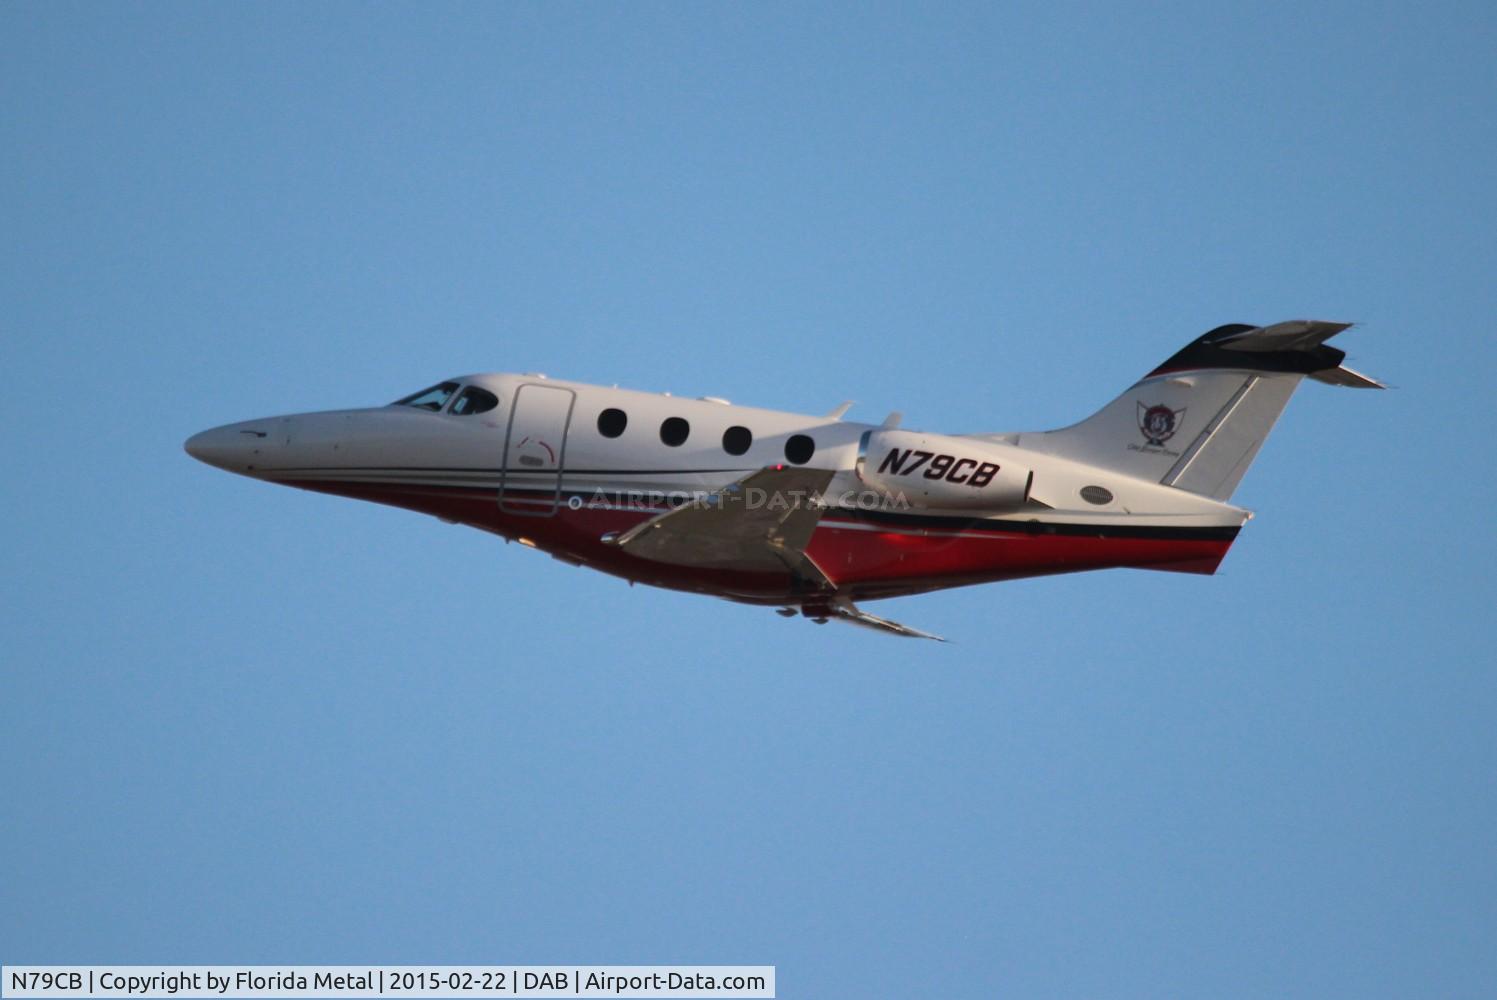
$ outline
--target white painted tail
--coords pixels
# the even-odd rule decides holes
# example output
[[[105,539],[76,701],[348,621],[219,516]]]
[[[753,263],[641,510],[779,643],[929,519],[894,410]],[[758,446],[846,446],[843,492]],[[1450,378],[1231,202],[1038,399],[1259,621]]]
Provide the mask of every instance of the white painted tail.
[[[1018,445],[1225,501],[1229,499],[1298,385],[1306,376],[1333,385],[1382,389],[1379,383],[1341,366],[1345,353],[1323,343],[1350,325],[1315,321],[1291,321],[1263,327],[1236,324],[1217,328],[1189,344],[1092,417],[1064,429],[1019,435]]]

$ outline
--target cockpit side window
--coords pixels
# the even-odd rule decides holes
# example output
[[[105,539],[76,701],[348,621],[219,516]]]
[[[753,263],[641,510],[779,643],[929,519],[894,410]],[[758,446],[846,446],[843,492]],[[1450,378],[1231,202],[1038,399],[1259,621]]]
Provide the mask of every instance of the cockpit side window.
[[[500,404],[497,396],[484,388],[471,385],[464,389],[452,406],[449,412],[454,415],[472,415],[487,412],[494,409]]]
[[[395,405],[404,405],[436,412],[441,410],[458,387],[458,382],[445,382],[396,401]]]

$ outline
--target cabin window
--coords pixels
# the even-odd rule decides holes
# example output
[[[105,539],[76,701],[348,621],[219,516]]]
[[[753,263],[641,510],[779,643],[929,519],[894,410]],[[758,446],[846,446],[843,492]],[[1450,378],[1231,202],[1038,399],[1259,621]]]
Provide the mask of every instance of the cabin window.
[[[458,382],[445,382],[403,398],[392,405],[400,405],[429,410],[435,412],[440,411],[458,388]]]
[[[690,432],[690,425],[685,419],[678,417],[672,417],[666,419],[662,424],[660,430],[661,441],[668,446],[673,447],[681,446],[687,439]]]
[[[470,386],[464,389],[453,404],[449,412],[454,415],[473,415],[490,411],[496,408],[500,404],[497,396],[491,392],[478,386]]]
[[[731,426],[725,431],[722,438],[723,449],[730,455],[740,456],[746,453],[752,445],[753,437],[752,433],[748,428],[741,426]]]
[[[609,408],[602,411],[597,418],[597,427],[600,434],[607,438],[616,438],[622,435],[627,425],[627,416],[625,412],[616,408]]]
[[[786,442],[784,452],[786,459],[793,464],[801,465],[809,461],[814,455],[816,446],[812,438],[803,434],[797,434],[791,436]]]

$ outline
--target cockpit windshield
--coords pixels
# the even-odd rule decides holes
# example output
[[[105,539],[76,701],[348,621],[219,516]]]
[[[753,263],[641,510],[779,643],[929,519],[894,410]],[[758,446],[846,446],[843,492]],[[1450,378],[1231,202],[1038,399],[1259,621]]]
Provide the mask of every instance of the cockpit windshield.
[[[459,386],[457,382],[445,382],[396,401],[395,405],[401,405],[424,409],[436,412],[441,410]]]
[[[461,394],[453,404],[449,412],[454,415],[472,415],[487,412],[499,406],[499,400],[492,392],[477,386],[470,385],[463,390]]]

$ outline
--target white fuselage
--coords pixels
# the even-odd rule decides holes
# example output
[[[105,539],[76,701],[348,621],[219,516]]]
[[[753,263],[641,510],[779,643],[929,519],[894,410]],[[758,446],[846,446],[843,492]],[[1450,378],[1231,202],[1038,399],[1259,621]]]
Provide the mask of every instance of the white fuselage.
[[[734,580],[672,567],[631,565],[627,557],[606,551],[603,537],[772,465],[804,466],[834,473],[821,501],[827,508],[809,548],[829,578],[858,596],[875,597],[993,579],[1126,564],[1209,573],[1248,514],[1239,508],[1147,481],[1013,445],[1011,435],[953,436],[693,399],[523,375],[485,374],[453,379],[448,397],[436,411],[406,405],[289,415],[228,425],[194,436],[187,449],[209,463],[254,478],[407,507],[524,540],[562,558],[642,581],[764,602],[794,600],[793,585],[761,578]],[[456,413],[453,401],[470,388],[486,390],[498,403],[483,412]],[[986,472],[991,500],[975,485]]]

